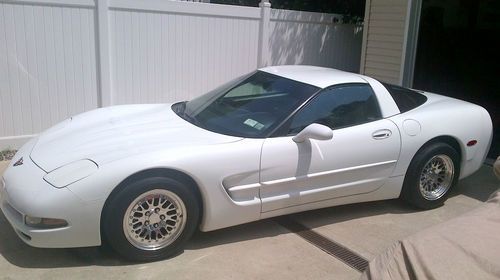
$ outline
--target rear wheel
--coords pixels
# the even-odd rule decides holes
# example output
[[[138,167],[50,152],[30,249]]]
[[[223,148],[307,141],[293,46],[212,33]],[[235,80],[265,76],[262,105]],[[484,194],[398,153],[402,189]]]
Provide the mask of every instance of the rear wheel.
[[[169,178],[156,177],[147,178],[128,184],[112,197],[108,203],[102,221],[102,227],[104,236],[113,249],[128,259],[136,261],[152,261],[167,258],[179,253],[198,225],[199,215],[199,208],[197,199],[189,187]]]
[[[402,197],[411,204],[419,208],[426,209],[431,209],[442,205],[453,186],[457,183],[460,170],[459,154],[454,148],[447,144],[443,143],[433,143],[422,148],[413,159],[406,174],[403,186]]]

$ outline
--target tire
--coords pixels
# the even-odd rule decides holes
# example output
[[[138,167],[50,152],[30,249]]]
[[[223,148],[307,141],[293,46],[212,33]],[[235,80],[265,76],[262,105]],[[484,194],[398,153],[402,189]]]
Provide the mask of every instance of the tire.
[[[460,157],[458,152],[452,147],[445,143],[436,142],[425,146],[419,150],[412,160],[407,171],[404,181],[401,197],[410,204],[421,209],[432,209],[441,206],[447,198],[452,188],[457,184],[460,171]]]
[[[199,221],[199,202],[196,196],[190,188],[175,180],[163,177],[151,177],[132,182],[126,185],[110,197],[103,213],[101,228],[105,241],[117,252],[128,260],[143,262],[161,260],[176,255],[182,251],[186,243],[197,228]]]

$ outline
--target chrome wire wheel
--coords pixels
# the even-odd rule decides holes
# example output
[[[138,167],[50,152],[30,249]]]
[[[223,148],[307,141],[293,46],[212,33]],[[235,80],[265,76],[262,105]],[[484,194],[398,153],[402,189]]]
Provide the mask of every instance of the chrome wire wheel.
[[[427,200],[437,200],[444,196],[450,188],[452,184],[454,176],[454,167],[453,160],[448,156],[444,154],[440,154],[432,157],[424,166],[421,172],[420,177],[419,187],[421,195]]]
[[[186,206],[180,197],[173,192],[163,189],[154,189],[140,195],[130,204],[125,213],[123,220],[123,230],[127,239],[132,245],[141,250],[159,250],[173,243],[181,234],[186,226],[187,216]]]

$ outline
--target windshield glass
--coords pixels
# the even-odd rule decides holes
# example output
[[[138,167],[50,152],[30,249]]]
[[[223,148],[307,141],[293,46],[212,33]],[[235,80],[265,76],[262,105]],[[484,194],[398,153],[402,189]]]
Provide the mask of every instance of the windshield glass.
[[[174,104],[172,109],[180,116],[195,125],[211,131],[232,136],[257,138],[266,136],[298,107],[316,92],[319,88],[261,71],[257,71],[251,74],[234,80],[204,95],[187,102]]]

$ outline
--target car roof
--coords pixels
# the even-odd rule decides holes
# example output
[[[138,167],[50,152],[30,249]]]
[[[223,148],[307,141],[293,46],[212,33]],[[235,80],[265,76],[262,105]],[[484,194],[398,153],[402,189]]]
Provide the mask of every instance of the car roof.
[[[281,66],[272,66],[259,69],[261,71],[284,77],[290,79],[316,86],[321,88],[325,88],[334,85],[346,83],[367,83],[367,82],[362,75],[329,68],[313,66],[297,65],[283,65]]]

